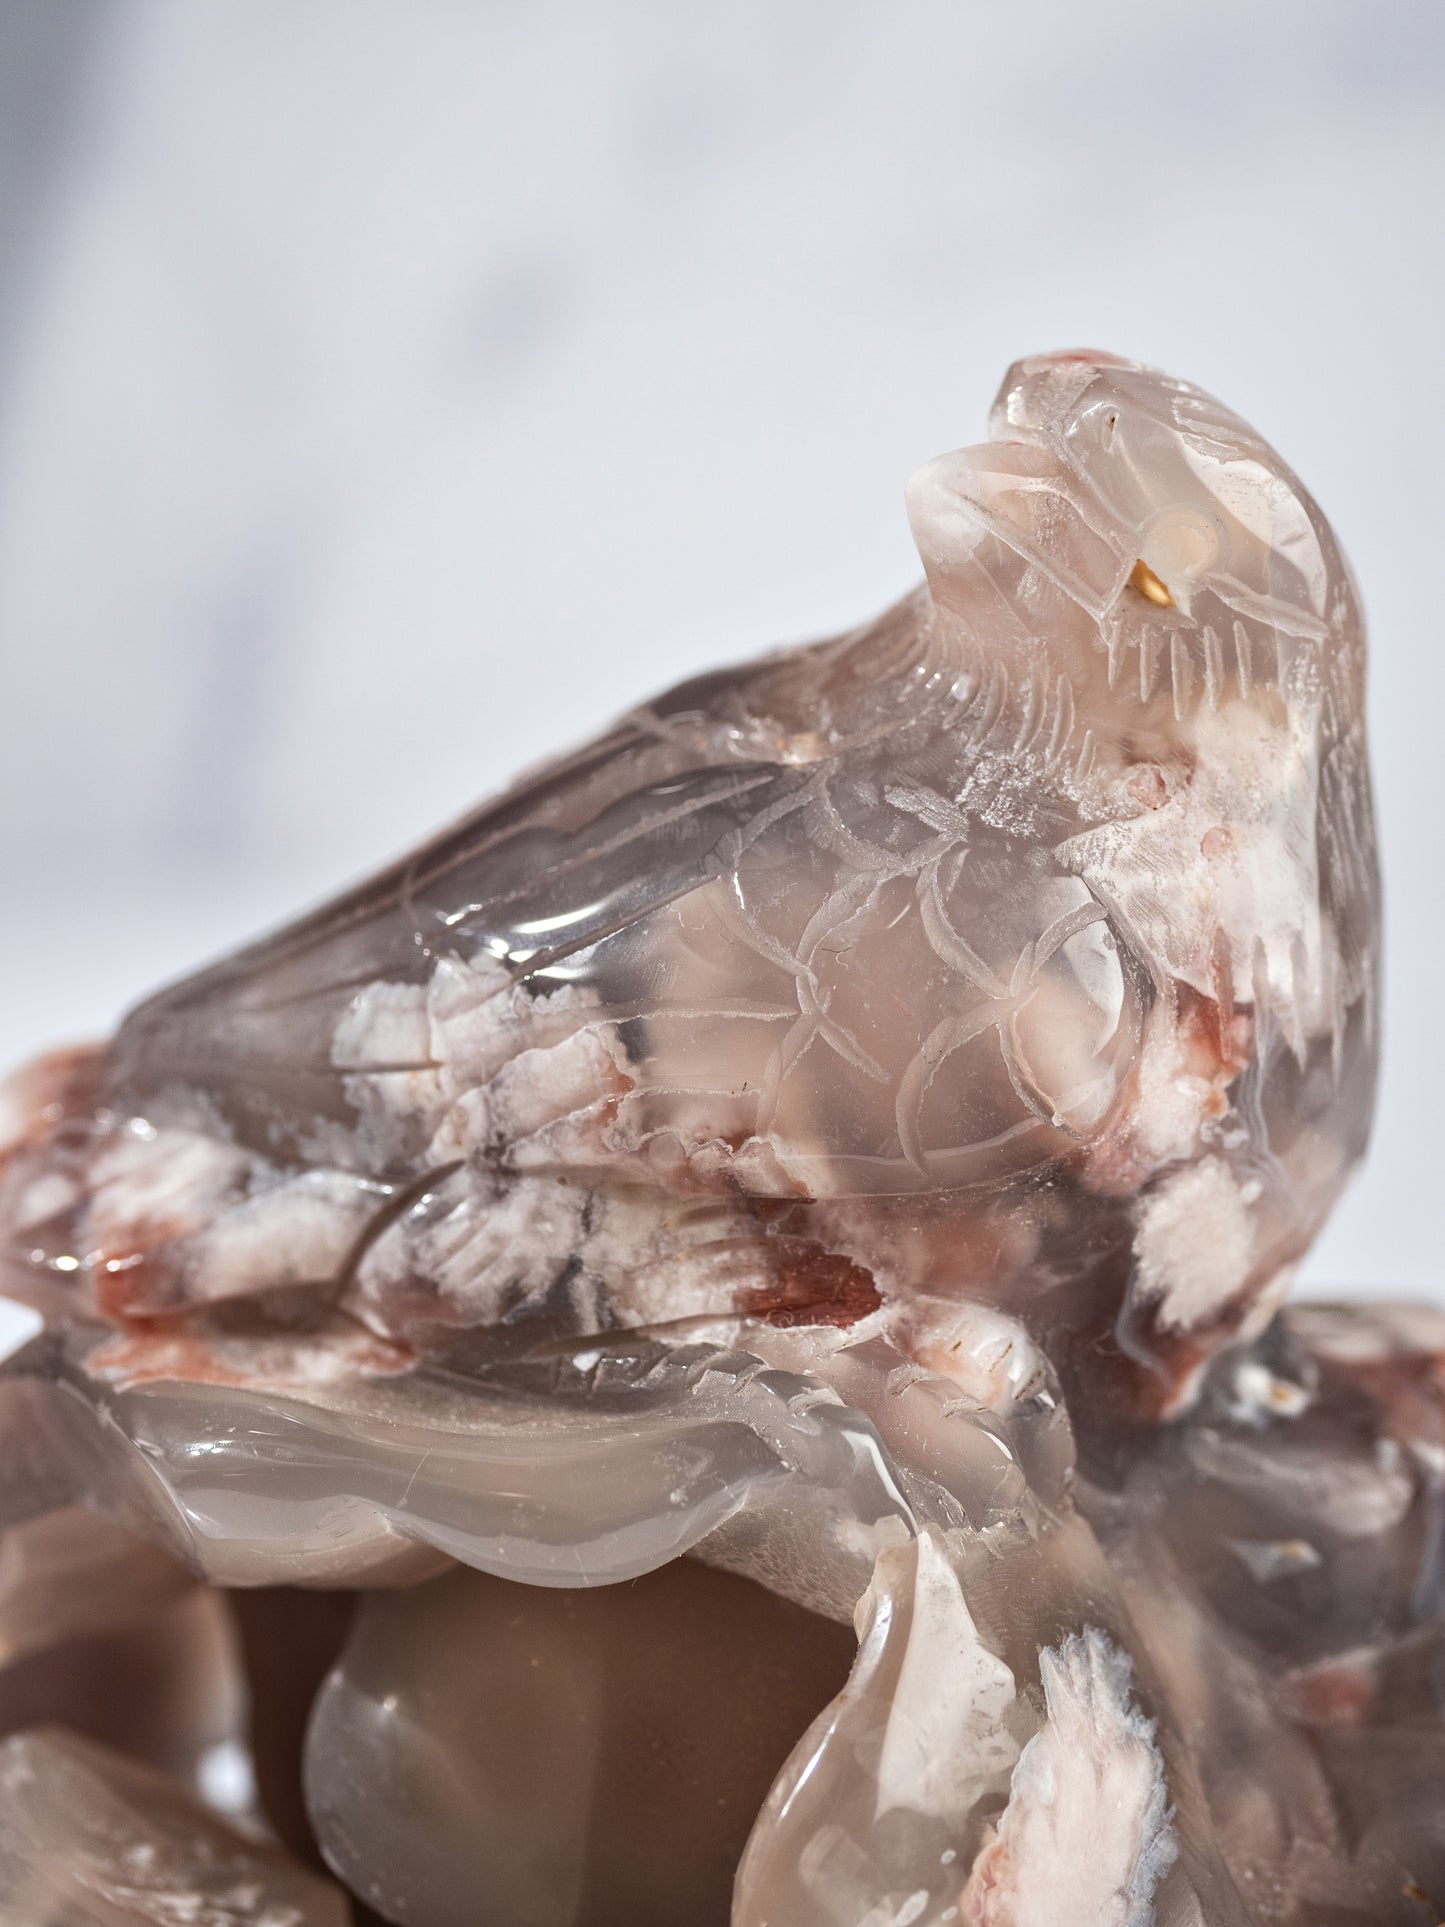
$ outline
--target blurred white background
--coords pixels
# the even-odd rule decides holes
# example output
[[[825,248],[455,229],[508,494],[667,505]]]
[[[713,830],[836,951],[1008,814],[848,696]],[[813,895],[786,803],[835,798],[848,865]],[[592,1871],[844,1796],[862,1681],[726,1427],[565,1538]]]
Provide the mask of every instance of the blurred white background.
[[[1436,1292],[1445,1047],[1437,983],[1445,940],[1436,803],[1445,697],[1438,561],[1445,518],[1445,11],[1436,0],[1218,0],[1206,9],[1105,0],[1012,4],[746,0],[703,10],[659,0],[0,0],[0,1060],[106,1028],[134,996],[347,880],[653,688],[715,661],[843,626],[891,600],[915,574],[900,489],[921,459],[979,436],[996,381],[1016,353],[1083,342],[1140,356],[1203,382],[1260,425],[1320,495],[1358,569],[1372,619],[1374,747],[1389,896],[1387,1064],[1373,1158],[1309,1265],[1312,1285]]]

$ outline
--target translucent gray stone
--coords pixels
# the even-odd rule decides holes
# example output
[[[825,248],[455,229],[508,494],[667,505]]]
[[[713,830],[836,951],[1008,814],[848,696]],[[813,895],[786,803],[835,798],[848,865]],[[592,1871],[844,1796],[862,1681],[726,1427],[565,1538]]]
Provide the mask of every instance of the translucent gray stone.
[[[60,1731],[47,1729],[15,1736],[0,1745],[0,1916],[19,1927],[221,1927],[346,1927],[348,1906],[340,1890],[255,1841],[240,1836],[163,1777],[114,1752]]]
[[[566,1927],[580,1918],[613,1918],[646,1927],[727,1922],[734,1872],[757,1811],[800,1732],[845,1683],[854,1646],[849,1631],[793,1607],[760,1587],[682,1559],[631,1585],[542,1594],[478,1574],[459,1574],[367,1600],[342,1661],[317,1702],[306,1749],[309,1804],[327,1857],[352,1887],[390,1918],[437,1927],[468,1927],[479,1918]]]
[[[64,1581],[114,1573],[115,1609],[142,1584],[143,1557],[224,1588],[356,1588],[357,1613],[281,1590],[240,1608],[266,1808],[299,1853],[322,1849],[364,1907],[408,1927],[493,1915],[534,1927],[724,1919],[742,1927],[1419,1927],[1445,1891],[1439,1818],[1445,1322],[1424,1311],[1281,1310],[1294,1268],[1365,1148],[1377,1071],[1379,900],[1364,733],[1364,630],[1349,570],[1313,498],[1259,434],[1194,386],[1111,356],[1074,353],[1019,362],[1004,379],[985,443],[928,463],[907,491],[925,582],[874,622],[671,690],[337,901],[150,999],[106,1046],[40,1062],[13,1082],[0,1162],[0,1281],[46,1320],[0,1381],[0,1621],[49,1546],[57,1629],[74,1621]],[[277,1652],[289,1609],[306,1663]],[[77,1549],[79,1507],[110,1523]]]

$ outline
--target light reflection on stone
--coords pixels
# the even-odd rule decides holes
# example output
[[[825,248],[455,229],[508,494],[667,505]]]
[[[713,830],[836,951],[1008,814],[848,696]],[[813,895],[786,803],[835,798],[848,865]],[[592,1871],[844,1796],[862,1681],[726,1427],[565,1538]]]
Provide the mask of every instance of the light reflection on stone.
[[[1376,1072],[1379,906],[1363,720],[1364,631],[1350,574],[1315,502],[1259,435],[1198,389],[1113,357],[1076,353],[1016,364],[982,445],[928,463],[907,492],[925,583],[871,624],[676,688],[323,910],[141,1005],[106,1048],[41,1062],[13,1084],[14,1139],[0,1164],[0,1275],[47,1323],[0,1380],[0,1625],[69,1625],[87,1585],[121,1603],[182,1568],[238,1595],[261,1808],[300,1861],[322,1849],[365,1905],[405,1927],[441,1927],[488,1912],[545,1927],[728,1917],[739,1927],[1098,1927],[1416,1927],[1445,1888],[1438,1641],[1445,1525],[1445,1322],[1432,1312],[1281,1309],[1294,1268],[1365,1147]],[[83,1505],[110,1523],[76,1540]]]

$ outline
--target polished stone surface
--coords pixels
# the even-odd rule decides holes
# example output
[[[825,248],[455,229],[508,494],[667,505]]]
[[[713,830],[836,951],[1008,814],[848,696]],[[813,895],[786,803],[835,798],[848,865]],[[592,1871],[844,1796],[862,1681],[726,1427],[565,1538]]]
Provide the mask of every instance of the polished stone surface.
[[[1445,1534],[1444,1321],[1428,1311],[1281,1310],[1295,1267],[1365,1147],[1378,1050],[1379,901],[1363,723],[1364,631],[1350,574],[1314,500],[1257,433],[1196,387],[1102,354],[1016,363],[982,444],[930,462],[907,492],[925,583],[886,614],[838,638],[682,684],[329,906],[142,1004],[106,1048],[42,1061],[15,1081],[0,1187],[0,1269],[47,1322],[0,1382],[0,1444],[13,1531],[64,1533],[80,1504],[112,1522],[93,1569],[139,1545],[221,1587],[361,1589],[356,1615],[282,1591],[240,1613],[263,1809],[299,1855],[319,1848],[367,1907],[405,1927],[448,1927],[479,1902],[530,1927],[725,1918],[758,1927],[1200,1927],[1410,1927],[1442,1886],[1433,1659]]]
[[[855,1648],[850,1630],[801,1611],[755,1584],[682,1559],[625,1586],[545,1592],[465,1571],[366,1601],[339,1666],[316,1703],[305,1754],[308,1801],[323,1849],[350,1886],[389,1918],[434,1927],[468,1927],[479,1918],[549,1927],[613,1919],[644,1927],[727,1927],[735,1869],[760,1806],[799,1735],[845,1684]]]
[[[122,1756],[56,1729],[41,1728],[0,1743],[0,1916],[17,1927],[223,1927],[346,1927],[347,1902],[339,1889],[226,1826],[166,1778]]]

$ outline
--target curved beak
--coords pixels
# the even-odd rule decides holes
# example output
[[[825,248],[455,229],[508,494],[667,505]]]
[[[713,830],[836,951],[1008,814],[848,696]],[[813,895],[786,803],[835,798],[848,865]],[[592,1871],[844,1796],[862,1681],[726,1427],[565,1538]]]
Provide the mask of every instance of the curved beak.
[[[1138,555],[1109,529],[1103,508],[1080,500],[1080,481],[1045,445],[1030,441],[993,441],[940,456],[916,471],[905,492],[910,523],[935,600],[947,607],[958,603],[962,578],[981,543],[990,535],[1030,564],[1096,620],[1104,614],[1129,579]]]

